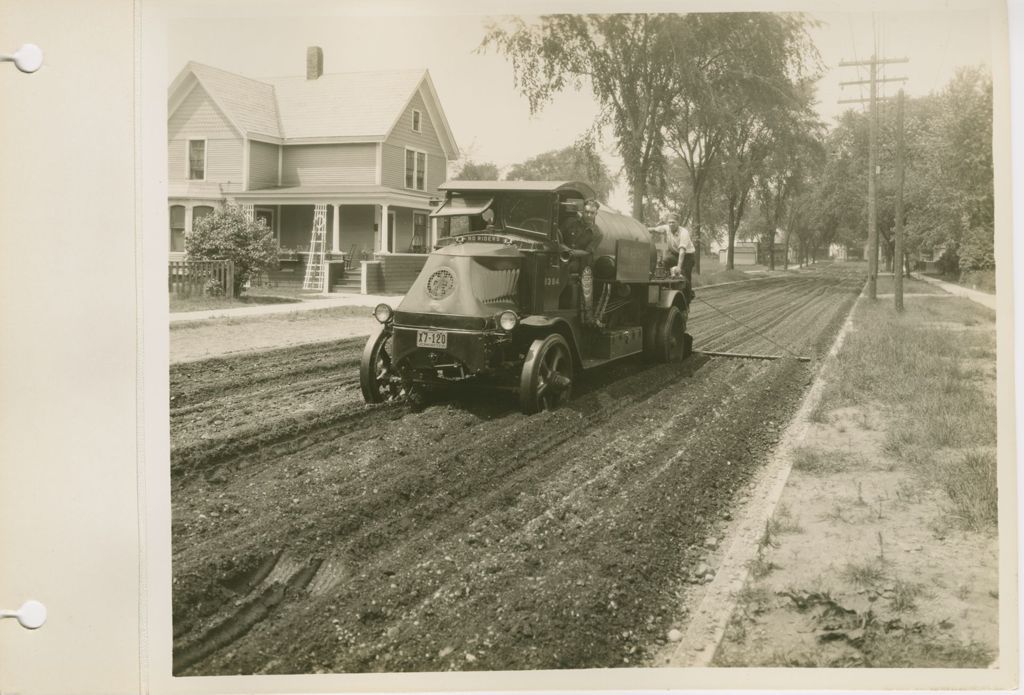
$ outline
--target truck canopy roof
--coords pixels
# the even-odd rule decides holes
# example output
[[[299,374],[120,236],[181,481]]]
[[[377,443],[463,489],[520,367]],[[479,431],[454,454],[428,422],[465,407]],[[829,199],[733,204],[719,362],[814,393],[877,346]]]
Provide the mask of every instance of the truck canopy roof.
[[[438,190],[445,191],[473,192],[480,191],[496,192],[500,191],[519,192],[557,192],[563,190],[571,190],[579,192],[588,198],[596,198],[596,194],[587,183],[572,181],[469,181],[449,180],[438,186]]]

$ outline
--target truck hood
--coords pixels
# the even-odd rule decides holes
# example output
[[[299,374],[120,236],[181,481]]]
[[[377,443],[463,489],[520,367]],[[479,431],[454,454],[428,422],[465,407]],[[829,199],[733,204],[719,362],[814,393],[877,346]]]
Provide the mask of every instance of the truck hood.
[[[421,272],[397,308],[401,312],[481,317],[489,317],[508,309],[516,310],[522,254],[518,249],[501,243],[472,243],[452,244],[433,252],[428,258]]]

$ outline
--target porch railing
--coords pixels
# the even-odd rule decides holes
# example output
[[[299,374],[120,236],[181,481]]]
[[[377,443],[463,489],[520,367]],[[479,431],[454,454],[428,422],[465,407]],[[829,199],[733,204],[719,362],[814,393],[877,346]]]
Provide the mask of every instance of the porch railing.
[[[181,261],[171,260],[169,264],[168,281],[170,292],[182,297],[205,294],[212,288],[219,288],[227,298],[234,298],[234,266],[231,260],[206,260],[202,261],[186,260]]]

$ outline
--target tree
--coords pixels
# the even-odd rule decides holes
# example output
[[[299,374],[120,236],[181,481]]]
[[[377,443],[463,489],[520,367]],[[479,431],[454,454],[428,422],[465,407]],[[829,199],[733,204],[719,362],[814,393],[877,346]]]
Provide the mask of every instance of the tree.
[[[185,250],[188,258],[194,260],[231,260],[234,265],[234,295],[240,297],[244,286],[251,276],[257,273],[278,268],[278,245],[264,219],[249,220],[240,207],[230,204],[223,211],[216,211],[195,222],[192,229],[185,236]]]
[[[593,129],[611,125],[631,192],[633,217],[642,218],[649,184],[664,176],[663,130],[671,114],[674,81],[673,34],[682,26],[683,16],[671,14],[615,14],[611,15],[544,15],[534,24],[527,24],[520,18],[510,19],[511,25],[491,24],[480,48],[493,46],[512,61],[516,88],[528,99],[531,113],[537,113],[553,96],[567,86],[581,87],[587,81],[602,108]]]
[[[727,251],[726,269],[734,269],[734,250],[737,233],[746,213],[755,179],[770,151],[770,128],[765,119],[750,111],[735,120],[722,139],[718,175],[719,207],[724,210]]]
[[[557,180],[582,181],[591,185],[601,202],[607,202],[609,194],[615,185],[615,180],[589,140],[565,148],[544,152],[521,163],[513,165],[506,173],[506,180]]]
[[[482,180],[491,181],[500,179],[498,167],[494,163],[488,162],[475,162],[471,160],[466,160],[463,164],[458,174],[452,177],[455,180]]]
[[[805,65],[816,63],[817,53],[806,31],[807,19],[798,14],[747,13],[703,13],[686,15],[683,29],[674,35],[674,53],[676,88],[672,106],[675,116],[667,126],[666,143],[686,164],[691,190],[691,209],[695,243],[698,247],[697,272],[699,268],[704,199],[727,135],[735,133],[736,121],[751,117],[766,119],[768,113],[789,114],[792,110],[794,119],[805,119],[811,104],[803,97],[812,81],[804,77]]]
[[[809,171],[816,168],[825,155],[821,132],[821,127],[809,106],[813,101],[813,90],[807,85],[800,98],[807,107],[794,109],[791,116],[773,130],[772,150],[765,160],[757,178],[756,193],[760,201],[765,223],[764,239],[768,249],[769,269],[774,270],[774,242],[776,233],[786,216],[788,203],[791,197],[800,192],[807,183]]]
[[[846,245],[866,243],[867,229],[867,186],[868,120],[866,114],[849,109],[840,116],[835,126],[824,141],[825,160],[818,176],[817,188],[819,213],[818,223],[823,231],[823,240],[830,244],[836,242]]]
[[[960,68],[943,91],[934,97],[911,101],[908,105],[906,223],[908,241],[923,248],[945,247],[958,263],[960,271],[994,269],[994,198],[992,152],[992,85],[990,73],[980,68]]]

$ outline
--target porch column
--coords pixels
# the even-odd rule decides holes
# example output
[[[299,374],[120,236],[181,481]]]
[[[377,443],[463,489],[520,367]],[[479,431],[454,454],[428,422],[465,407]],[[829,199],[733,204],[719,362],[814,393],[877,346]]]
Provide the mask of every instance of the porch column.
[[[429,218],[431,223],[430,230],[430,242],[428,246],[428,250],[432,250],[436,246],[438,242],[438,222],[437,218]]]
[[[389,204],[381,204],[380,241],[380,249],[381,253],[390,253],[391,251],[388,244],[389,236]]]
[[[340,204],[333,204],[332,231],[332,253],[341,253],[340,230]]]

